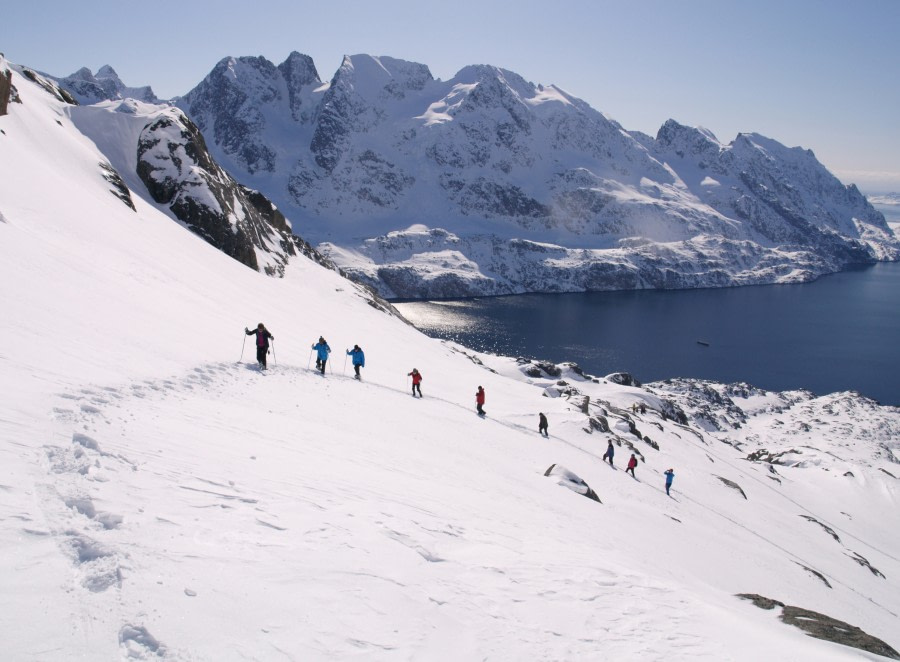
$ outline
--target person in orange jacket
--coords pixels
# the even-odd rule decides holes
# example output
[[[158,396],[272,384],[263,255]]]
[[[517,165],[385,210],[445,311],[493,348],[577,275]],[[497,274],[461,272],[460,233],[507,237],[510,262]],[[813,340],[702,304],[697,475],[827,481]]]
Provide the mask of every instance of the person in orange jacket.
[[[483,406],[485,402],[485,392],[482,386],[479,386],[476,395],[476,399],[477,411],[479,415],[485,415],[486,412],[484,411]]]

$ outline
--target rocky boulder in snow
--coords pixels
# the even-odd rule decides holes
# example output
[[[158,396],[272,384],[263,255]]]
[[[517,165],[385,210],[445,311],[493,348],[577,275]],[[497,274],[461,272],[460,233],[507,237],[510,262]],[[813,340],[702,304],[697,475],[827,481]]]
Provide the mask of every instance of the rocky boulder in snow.
[[[600,499],[594,490],[590,488],[586,482],[574,473],[562,466],[557,464],[552,464],[546,471],[544,476],[556,478],[558,484],[598,502],[602,503]]]
[[[900,659],[900,654],[888,644],[857,627],[815,611],[793,606],[756,594],[737,594],[740,598],[752,601],[759,608],[769,610],[779,607],[783,611],[779,617],[782,622],[797,627],[810,636],[840,644],[892,659]]]

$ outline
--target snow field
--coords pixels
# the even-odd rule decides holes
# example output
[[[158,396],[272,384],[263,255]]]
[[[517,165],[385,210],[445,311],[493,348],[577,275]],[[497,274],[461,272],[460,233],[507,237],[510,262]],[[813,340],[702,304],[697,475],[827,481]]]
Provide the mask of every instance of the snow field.
[[[807,637],[732,594],[752,591],[839,617],[897,645],[897,527],[887,525],[898,504],[895,483],[851,452],[855,478],[804,468],[779,468],[781,485],[711,433],[661,420],[653,409],[659,401],[644,390],[563,377],[597,401],[606,400],[615,436],[632,441],[644,457],[635,480],[624,474],[628,446],[617,446],[615,470],[601,463],[608,435],[588,432],[576,399],[542,397],[556,380],[527,380],[510,359],[479,355],[490,371],[452,345],[430,339],[372,307],[359,287],[303,259],[294,260],[281,280],[266,278],[229,259],[175,223],[133,190],[136,213],[113,197],[95,165],[104,159],[44,93],[16,76],[23,103],[0,121],[0,277],[3,313],[0,324],[0,623],[9,660],[130,659],[207,660],[276,659],[602,659],[860,659],[857,651]],[[553,463],[566,465],[599,493],[602,506],[559,486],[542,474]],[[277,338],[266,375],[254,367],[255,349],[243,330],[261,320]],[[621,413],[637,400],[651,408],[634,423],[661,446],[658,452],[629,434]],[[326,377],[309,370],[310,346],[322,334],[334,349]],[[367,352],[362,384],[355,381],[341,354],[356,342]],[[411,398],[406,374],[415,366],[424,374],[422,400]],[[671,500],[665,496],[661,472],[671,466],[677,471]],[[474,415],[477,385],[486,387],[486,419]],[[799,514],[814,516],[841,535],[840,544]],[[550,440],[536,434],[538,410],[550,417]],[[852,549],[885,574],[882,579],[847,556]],[[716,475],[738,482],[748,499],[722,483]],[[801,563],[827,576],[833,589],[801,567]]]

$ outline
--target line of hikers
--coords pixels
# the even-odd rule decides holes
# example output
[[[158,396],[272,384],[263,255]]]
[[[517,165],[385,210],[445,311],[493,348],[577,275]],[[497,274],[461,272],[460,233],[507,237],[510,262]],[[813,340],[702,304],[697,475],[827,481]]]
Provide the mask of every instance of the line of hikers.
[[[614,467],[614,462],[615,448],[612,440],[609,440],[607,448],[602,458],[604,461],[608,461],[610,465]],[[630,457],[627,464],[626,473],[630,472],[632,477],[636,479],[635,472],[638,462],[635,453],[631,453]],[[665,484],[666,494],[670,496],[670,491],[674,478],[674,470],[670,468],[664,472],[665,478]]]
[[[267,370],[266,358],[269,351],[269,340],[274,341],[274,336],[266,328],[261,321],[254,330],[245,327],[245,335],[256,335],[257,359],[261,370]],[[321,335],[318,341],[310,347],[316,351],[316,368],[323,376],[332,349]],[[361,380],[360,369],[365,366],[365,354],[356,343],[352,349],[346,349],[346,355],[351,356],[355,379]],[[422,398],[421,385],[423,378],[420,372],[415,368],[406,376],[411,377],[412,396]],[[484,408],[486,397],[485,390],[479,385],[475,395],[477,415],[486,416]],[[538,432],[545,437],[549,437],[549,424],[545,413],[539,412]],[[609,440],[607,449],[602,459],[609,462],[610,466],[614,466],[615,449],[612,440]],[[665,488],[668,496],[674,477],[674,472],[672,467],[663,473],[666,477]],[[635,472],[638,462],[633,452],[627,464],[626,473],[630,472],[635,479]],[[631,411],[645,413],[645,405],[634,403]]]
[[[247,336],[256,335],[257,359],[260,370],[267,370],[267,356],[270,350],[269,340],[274,341],[274,337],[261,321],[255,329],[244,328]],[[318,342],[312,345],[311,349],[316,351],[316,368],[321,374],[325,374],[326,365],[332,349],[321,335]],[[360,369],[365,366],[365,354],[358,344],[354,344],[353,349],[346,349],[346,355],[352,357],[352,364],[355,372],[354,379],[361,380]]]

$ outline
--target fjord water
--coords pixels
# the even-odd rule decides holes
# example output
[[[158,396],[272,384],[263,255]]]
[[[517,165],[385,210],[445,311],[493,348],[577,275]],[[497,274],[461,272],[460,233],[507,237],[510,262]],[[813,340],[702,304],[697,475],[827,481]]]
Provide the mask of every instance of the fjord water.
[[[409,302],[396,305],[413,324],[430,336],[451,339],[471,348],[506,355],[575,362],[594,376],[624,370],[644,382],[676,377],[704,378],[721,382],[746,382],[768,390],[807,389],[819,394],[853,389],[884,404],[900,405],[900,263],[885,263],[827,276],[808,284],[672,291],[645,291],[538,294],[432,302]]]

